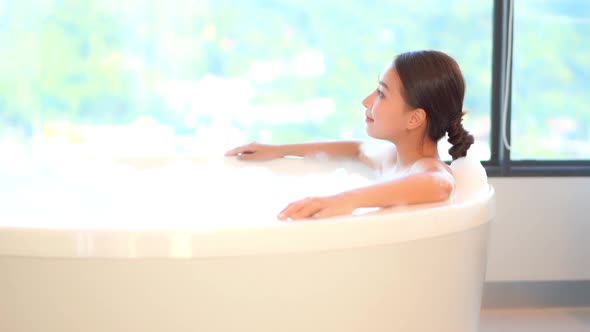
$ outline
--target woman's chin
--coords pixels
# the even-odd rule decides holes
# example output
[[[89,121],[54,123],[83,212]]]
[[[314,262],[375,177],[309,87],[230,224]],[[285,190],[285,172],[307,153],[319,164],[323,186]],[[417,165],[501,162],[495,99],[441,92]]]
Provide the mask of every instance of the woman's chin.
[[[366,131],[367,135],[372,138],[379,139],[378,135],[374,135],[376,134],[371,130],[372,129],[368,127],[370,126],[367,126]]]

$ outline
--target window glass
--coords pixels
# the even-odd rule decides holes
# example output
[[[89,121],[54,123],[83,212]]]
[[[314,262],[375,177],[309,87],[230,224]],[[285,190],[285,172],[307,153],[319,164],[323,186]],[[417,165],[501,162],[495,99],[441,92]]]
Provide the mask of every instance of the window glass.
[[[418,49],[437,49],[447,52],[460,63],[467,82],[466,109],[471,111],[464,126],[477,138],[472,153],[485,161],[490,155],[490,125],[492,42],[492,1],[451,0],[442,5],[436,0],[394,1],[346,1],[278,0],[274,1],[192,0],[62,0],[0,0],[0,73],[0,148],[14,153],[160,154],[223,150],[228,147],[250,141],[281,143],[365,137],[364,111],[360,101],[376,87],[378,75],[396,53]],[[587,47],[579,38],[588,34],[587,23],[569,24],[566,39],[555,38],[553,47],[577,51],[566,54],[573,67],[565,75],[561,69],[547,73],[568,82],[588,79]],[[576,114],[583,114],[581,85],[571,85],[571,98],[555,96],[561,109],[565,106],[560,101],[576,100]],[[517,99],[514,106],[537,111],[538,98]],[[521,24],[519,32],[552,31],[538,28],[537,16],[532,16],[530,30]],[[588,127],[581,132],[579,119],[572,115],[574,131],[587,141]],[[522,45],[527,54],[547,56],[548,50],[532,51]],[[564,81],[544,80],[542,87],[562,85]],[[535,76],[543,73],[545,62],[533,66]],[[529,82],[526,87],[539,96],[540,87]],[[564,117],[552,117],[546,123],[564,123]],[[441,141],[443,153],[448,149],[447,141]],[[563,31],[561,23],[555,33]]]
[[[520,0],[514,2],[514,27],[512,105],[512,122],[511,126],[512,146],[511,155],[513,159],[551,160],[576,159],[590,159],[590,2],[585,0]]]

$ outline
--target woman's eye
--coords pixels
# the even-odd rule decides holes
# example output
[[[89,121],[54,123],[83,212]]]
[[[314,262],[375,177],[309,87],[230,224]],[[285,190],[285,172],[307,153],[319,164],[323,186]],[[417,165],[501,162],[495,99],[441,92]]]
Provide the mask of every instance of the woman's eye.
[[[383,98],[384,96],[383,92],[379,90],[377,90],[377,93],[380,98]]]

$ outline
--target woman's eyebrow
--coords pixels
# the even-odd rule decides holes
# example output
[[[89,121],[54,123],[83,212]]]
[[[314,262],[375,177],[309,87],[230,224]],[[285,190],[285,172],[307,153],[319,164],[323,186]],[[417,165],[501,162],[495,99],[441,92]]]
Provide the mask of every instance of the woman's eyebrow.
[[[388,85],[384,82],[380,80],[379,83],[379,85],[383,86],[384,88],[385,86],[385,89],[389,90],[389,89]]]

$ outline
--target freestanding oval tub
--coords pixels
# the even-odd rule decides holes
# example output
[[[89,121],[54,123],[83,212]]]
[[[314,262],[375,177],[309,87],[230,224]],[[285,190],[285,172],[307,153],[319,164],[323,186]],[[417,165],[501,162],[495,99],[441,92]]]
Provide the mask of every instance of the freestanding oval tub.
[[[274,217],[284,202],[267,202],[254,194],[262,190],[289,193],[290,188],[276,188],[280,183],[271,181],[267,189],[255,177],[301,176],[313,172],[318,176],[352,165],[336,162],[283,159],[262,163],[239,163],[232,159],[209,161],[194,159],[179,166],[186,172],[197,166],[200,178],[167,181],[164,173],[145,173],[137,179],[131,174],[169,167],[170,159],[139,159],[124,161],[129,167],[101,191],[90,188],[106,181],[98,171],[95,179],[87,179],[90,172],[74,174],[79,165],[51,178],[50,183],[38,183],[37,178],[12,176],[2,198],[6,208],[0,214],[0,331],[200,331],[205,332],[238,331],[274,332],[279,331],[365,332],[392,331],[477,331],[485,270],[488,227],[494,213],[494,192],[491,187],[459,202],[402,207],[322,220],[291,222],[279,222]],[[219,177],[196,188],[207,177],[206,170],[216,170]],[[223,201],[236,196],[244,197],[244,202]],[[257,168],[246,173],[238,171],[253,165]],[[116,184],[126,178],[121,190]]]

